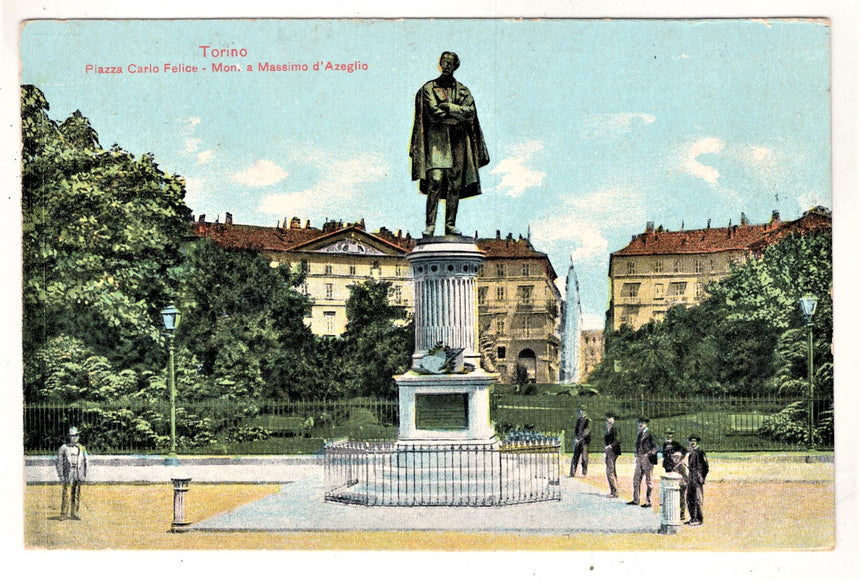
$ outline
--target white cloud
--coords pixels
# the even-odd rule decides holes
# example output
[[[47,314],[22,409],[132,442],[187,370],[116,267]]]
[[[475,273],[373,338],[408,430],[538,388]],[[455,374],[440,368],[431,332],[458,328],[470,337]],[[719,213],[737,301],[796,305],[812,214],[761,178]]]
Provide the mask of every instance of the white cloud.
[[[604,232],[611,228],[625,227],[626,223],[632,227],[637,221],[641,222],[644,216],[642,195],[618,188],[613,188],[595,192],[569,200],[548,217],[532,225],[532,235],[539,246],[562,242],[575,247],[570,253],[575,264],[590,261],[604,261],[609,252],[609,243]],[[620,213],[618,208],[624,208],[624,212]]]
[[[200,117],[189,117],[181,120],[186,126],[186,130],[193,131],[196,126],[200,124],[202,120]]]
[[[202,143],[202,139],[198,138],[190,137],[185,140],[185,153],[192,153],[196,152],[199,148],[200,144]]]
[[[286,215],[306,215],[319,212],[321,208],[337,208],[341,214],[359,210],[366,205],[359,193],[364,193],[363,185],[381,180],[389,171],[388,166],[376,155],[362,153],[347,159],[331,157],[309,150],[305,157],[314,161],[318,172],[318,180],[308,188],[298,191],[287,191],[266,195],[260,200],[259,211],[279,216]],[[349,203],[359,204],[354,209],[350,208]]]
[[[232,175],[231,180],[252,187],[262,187],[275,184],[283,180],[288,174],[286,171],[271,161],[263,159],[245,170]]]
[[[725,142],[718,138],[711,137],[701,139],[687,146],[682,153],[682,158],[683,170],[687,173],[695,177],[702,179],[715,187],[720,176],[719,171],[715,168],[701,163],[698,159],[701,155],[716,154],[720,153],[725,147]]]
[[[492,169],[491,174],[501,175],[498,187],[498,193],[512,197],[518,197],[527,189],[541,185],[547,174],[527,166],[533,155],[543,149],[543,144],[539,141],[529,141],[512,147],[507,157],[503,159]]]
[[[814,207],[821,206],[831,209],[833,208],[833,199],[828,195],[818,191],[808,191],[798,196],[798,203],[800,212],[805,212]]]
[[[652,124],[657,120],[653,114],[641,113],[623,112],[618,113],[595,114],[585,118],[582,126],[581,133],[584,138],[612,138],[631,132],[636,125],[648,125]]]
[[[211,160],[215,153],[210,149],[209,150],[203,151],[197,154],[198,163],[202,165],[207,163]]]

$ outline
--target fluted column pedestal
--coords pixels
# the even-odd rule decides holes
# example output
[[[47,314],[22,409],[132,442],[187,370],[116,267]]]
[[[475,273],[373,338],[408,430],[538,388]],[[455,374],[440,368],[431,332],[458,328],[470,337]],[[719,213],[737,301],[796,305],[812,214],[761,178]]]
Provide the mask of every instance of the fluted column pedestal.
[[[483,254],[470,238],[444,238],[421,239],[408,257],[412,267],[415,300],[414,317],[416,343],[411,371],[395,378],[399,388],[400,420],[398,442],[490,442],[495,440],[494,431],[489,419],[489,387],[498,377],[481,370],[478,339],[477,274],[483,260]],[[461,351],[446,370],[437,370],[424,362],[441,348],[450,352]]]

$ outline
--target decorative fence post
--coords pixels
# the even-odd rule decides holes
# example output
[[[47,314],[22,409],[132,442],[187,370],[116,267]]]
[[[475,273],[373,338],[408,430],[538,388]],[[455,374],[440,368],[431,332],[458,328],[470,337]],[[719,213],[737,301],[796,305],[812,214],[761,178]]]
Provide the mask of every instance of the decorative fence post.
[[[173,521],[171,525],[171,532],[176,533],[187,531],[190,524],[186,517],[185,502],[185,495],[188,491],[191,478],[171,478],[174,493],[173,502]]]
[[[675,534],[681,528],[680,509],[680,488],[681,476],[673,472],[662,475],[660,491],[661,495],[661,521],[659,531],[660,534]]]

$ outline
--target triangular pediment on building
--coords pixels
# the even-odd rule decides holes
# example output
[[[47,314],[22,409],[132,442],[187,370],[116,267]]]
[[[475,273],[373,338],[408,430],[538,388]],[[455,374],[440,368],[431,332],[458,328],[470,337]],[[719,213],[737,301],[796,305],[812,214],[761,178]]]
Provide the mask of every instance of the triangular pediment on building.
[[[351,227],[339,230],[294,247],[290,251],[299,252],[329,253],[366,256],[401,256],[407,254],[405,250],[374,235],[357,228]]]

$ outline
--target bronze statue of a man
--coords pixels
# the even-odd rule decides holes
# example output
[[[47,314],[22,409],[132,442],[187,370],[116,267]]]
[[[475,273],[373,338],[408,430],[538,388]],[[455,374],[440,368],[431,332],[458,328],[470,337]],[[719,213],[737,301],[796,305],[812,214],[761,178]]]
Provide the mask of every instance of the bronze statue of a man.
[[[445,235],[460,235],[460,231],[455,227],[459,199],[481,194],[478,169],[489,163],[489,155],[478,120],[474,99],[468,89],[452,77],[460,62],[455,52],[442,52],[439,64],[441,75],[423,85],[416,95],[414,121],[410,151],[412,162],[412,180],[418,180],[421,193],[427,195],[425,236],[434,236],[437,210],[440,197],[445,199]]]

